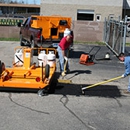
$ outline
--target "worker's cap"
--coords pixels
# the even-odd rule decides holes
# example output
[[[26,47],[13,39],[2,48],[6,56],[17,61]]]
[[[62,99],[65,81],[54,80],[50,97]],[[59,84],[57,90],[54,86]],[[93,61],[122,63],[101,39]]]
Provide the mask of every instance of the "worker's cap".
[[[118,56],[119,57],[121,57],[125,55],[122,51]]]

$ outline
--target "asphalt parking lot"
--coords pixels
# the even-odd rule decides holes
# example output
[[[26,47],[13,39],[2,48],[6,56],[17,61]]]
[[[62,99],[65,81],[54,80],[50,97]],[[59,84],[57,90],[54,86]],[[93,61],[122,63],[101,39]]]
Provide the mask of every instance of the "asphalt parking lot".
[[[0,129],[3,130],[59,130],[115,130],[130,130],[130,113],[129,109],[130,99],[130,95],[124,94],[122,90],[127,89],[128,81],[128,77],[110,82],[93,88],[87,89],[83,95],[80,87],[84,87],[122,75],[124,71],[124,66],[117,58],[105,45],[100,47],[100,51],[96,54],[94,62],[96,64],[89,66],[79,64],[79,58],[82,53],[87,53],[96,45],[74,44],[74,51],[70,52],[70,56],[69,60],[71,72],[63,78],[66,80],[70,80],[73,82],[71,84],[59,83],[54,94],[47,95],[42,97],[38,96],[36,92],[24,91],[12,91],[1,90],[0,95]],[[4,42],[0,41],[0,57],[1,61],[5,63],[6,67],[11,67],[13,62],[14,54],[14,47],[19,46],[19,42]],[[110,60],[105,60],[104,57],[107,51],[110,53]],[[57,58],[57,72],[59,72],[59,64]]]

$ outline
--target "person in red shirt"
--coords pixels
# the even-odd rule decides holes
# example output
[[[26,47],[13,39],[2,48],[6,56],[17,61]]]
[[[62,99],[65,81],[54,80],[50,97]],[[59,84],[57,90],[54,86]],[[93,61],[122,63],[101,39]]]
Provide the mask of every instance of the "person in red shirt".
[[[67,61],[68,61],[67,55],[69,50],[69,48],[72,42],[72,35],[68,34],[68,35],[62,38],[59,44],[57,49],[59,58],[60,68],[61,75],[64,76],[67,74],[65,73],[69,71],[69,65]],[[65,70],[64,68],[64,64],[65,66],[64,60],[66,60],[67,64]]]

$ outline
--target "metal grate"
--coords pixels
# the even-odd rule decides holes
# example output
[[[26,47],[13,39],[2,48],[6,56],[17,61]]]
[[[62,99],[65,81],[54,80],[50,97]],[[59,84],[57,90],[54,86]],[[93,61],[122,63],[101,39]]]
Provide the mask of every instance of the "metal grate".
[[[120,19],[116,20],[113,18],[109,18],[106,20],[105,18],[104,27],[104,41],[107,46],[111,49],[111,52],[112,50],[114,54],[118,56],[121,52],[125,53],[125,49],[126,35],[126,21],[125,23],[126,19],[125,21],[121,21]]]

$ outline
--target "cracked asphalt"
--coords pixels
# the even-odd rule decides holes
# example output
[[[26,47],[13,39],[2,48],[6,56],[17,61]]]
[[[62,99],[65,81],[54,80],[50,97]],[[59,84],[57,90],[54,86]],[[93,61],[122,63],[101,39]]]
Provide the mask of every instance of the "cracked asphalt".
[[[96,55],[94,61],[95,64],[90,66],[79,64],[79,59],[81,54],[89,52],[96,45],[74,44],[74,50],[70,52],[70,56],[69,60],[71,72],[63,78],[59,77],[61,79],[71,80],[73,82],[70,84],[57,83],[56,93],[41,97],[37,95],[37,92],[33,91],[14,90],[10,89],[9,90],[0,88],[0,130],[63,130],[119,130],[130,130],[130,96],[123,93],[123,89],[127,89],[128,81],[128,77],[110,82],[88,89],[84,91],[84,96],[82,93],[81,88],[119,76],[124,73],[124,65],[117,58],[105,45],[101,47],[99,51]],[[6,67],[11,67],[13,62],[14,54],[14,48],[19,46],[19,42],[6,42],[0,41],[0,57],[1,61],[5,63]],[[107,51],[110,53],[110,60],[105,60],[104,57]],[[59,64],[57,58],[57,74],[59,71]],[[129,51],[129,46],[126,50]]]

